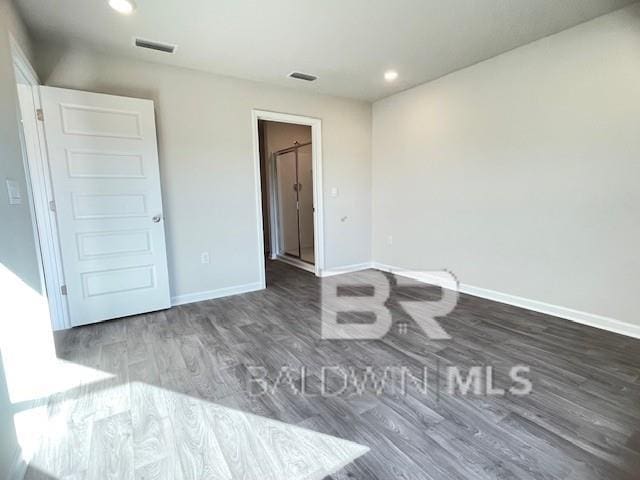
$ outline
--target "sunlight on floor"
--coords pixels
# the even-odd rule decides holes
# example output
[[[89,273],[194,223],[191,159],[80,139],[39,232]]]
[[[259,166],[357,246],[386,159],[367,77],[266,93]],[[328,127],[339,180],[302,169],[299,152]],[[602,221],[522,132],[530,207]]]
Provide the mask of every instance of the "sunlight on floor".
[[[8,408],[13,414],[13,420],[16,437],[20,446],[23,458],[29,458],[36,449],[40,438],[47,423],[47,402],[50,395],[76,388],[83,385],[113,377],[113,375],[80,365],[59,360],[56,355],[49,317],[47,301],[40,293],[24,282],[15,274],[0,263],[0,291],[7,293],[0,304],[0,348],[2,364],[6,381],[6,388],[10,404]]]
[[[365,446],[270,419],[246,413],[189,396],[74,363],[58,359],[50,326],[47,303],[44,297],[7,268],[0,266],[0,290],[11,293],[1,306],[0,345],[7,383],[7,389],[16,433],[24,458],[32,458],[26,478],[62,478],[71,475],[83,475],[87,478],[104,478],[110,473],[119,478],[133,478],[135,474],[145,477],[157,470],[171,472],[170,478],[199,478],[206,473],[209,478],[232,479],[321,479],[335,472],[369,450]]]
[[[337,471],[368,451],[368,447],[296,426],[265,418],[143,383],[134,382],[111,387],[95,384],[80,394],[61,395],[51,406],[50,430],[42,447],[33,460],[27,478],[36,478],[35,471],[59,478],[71,475],[82,475],[88,478],[105,478],[108,472],[118,478],[147,478],[160,470],[171,479],[200,478],[206,473],[208,478],[258,480],[270,479],[307,480],[320,480]],[[115,387],[117,395],[112,394]]]

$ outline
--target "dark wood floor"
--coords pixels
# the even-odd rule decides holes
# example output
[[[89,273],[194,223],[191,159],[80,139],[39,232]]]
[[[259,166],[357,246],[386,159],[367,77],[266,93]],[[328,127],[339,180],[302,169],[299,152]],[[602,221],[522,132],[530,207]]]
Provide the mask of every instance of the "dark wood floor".
[[[123,394],[129,403],[122,408],[134,412],[145,399],[135,397],[134,383],[154,386],[206,402],[293,424],[370,447],[369,451],[333,475],[332,479],[518,479],[615,480],[640,478],[640,341],[502,304],[461,294],[457,308],[441,323],[453,339],[430,341],[406,315],[397,302],[403,298],[436,298],[440,293],[432,287],[394,290],[387,304],[393,313],[394,328],[380,341],[332,341],[320,339],[320,279],[284,264],[269,262],[267,290],[178,307],[171,310],[73,329],[56,335],[58,357],[112,373],[112,402],[94,403],[88,385],[59,395],[49,405],[53,416],[67,405],[71,428],[81,429],[67,450],[50,446],[35,459],[53,465],[70,478],[219,478],[204,473],[203,459],[181,445],[167,447],[162,440],[162,428],[154,433],[146,424],[130,426],[134,442],[142,442],[147,460],[99,438],[99,450],[85,445],[92,433],[83,431],[82,417],[109,407],[96,421],[113,421],[110,431],[115,435],[123,428],[114,405]],[[369,365],[379,373],[386,367],[405,367],[416,374],[429,367],[429,387],[425,393],[416,386],[403,392],[367,388],[360,396],[351,383],[341,396],[318,396],[322,366],[339,366],[361,375]],[[452,395],[444,389],[446,367],[493,366],[497,386],[509,386],[509,366],[530,365],[533,390],[529,396]],[[282,381],[278,390],[255,397],[247,392],[255,365],[264,368],[273,383],[284,365],[289,368],[296,387],[301,388],[300,371],[306,379],[307,394],[301,394]],[[329,391],[340,388],[339,377],[328,375]],[[96,463],[104,464],[108,474],[93,474]],[[255,458],[239,455],[237,462],[253,463]],[[174,427],[194,418],[172,418]]]

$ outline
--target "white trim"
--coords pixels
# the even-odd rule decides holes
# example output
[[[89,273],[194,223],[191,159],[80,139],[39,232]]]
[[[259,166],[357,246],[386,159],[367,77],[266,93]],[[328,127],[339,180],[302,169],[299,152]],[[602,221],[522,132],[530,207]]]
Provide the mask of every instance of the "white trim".
[[[19,113],[23,121],[20,130],[23,142],[23,153],[34,226],[34,233],[39,251],[38,260],[41,271],[42,283],[49,306],[52,328],[56,331],[70,327],[66,298],[61,293],[60,287],[64,282],[55,215],[49,208],[49,203],[53,198],[48,166],[46,143],[42,122],[36,121],[36,110],[41,107],[37,75],[16,40],[10,35],[13,64],[17,74],[21,75],[31,86],[32,93],[29,105],[25,107],[29,109],[23,116],[21,108]]]
[[[605,330],[627,336],[640,339],[640,325],[634,325],[615,319],[603,316],[543,302],[470,285],[465,284],[461,284],[460,289],[462,293],[495,301],[569,320],[581,324]]]
[[[262,205],[260,156],[260,150],[258,124],[259,116],[258,111],[252,109],[252,125],[253,145],[254,167],[254,190],[256,194],[255,200],[256,208],[257,238],[257,247],[259,275],[259,283],[262,288],[266,288],[265,254],[264,243],[263,218]]]
[[[255,282],[253,283],[223,288],[212,290],[192,293],[173,296],[171,299],[172,306],[176,306],[230,296],[245,293],[256,291],[264,289],[264,286],[259,282]]]
[[[493,290],[462,283],[458,285],[460,292],[466,294],[494,301],[561,318],[592,327],[631,337],[640,339],[640,326],[603,316],[526,298]],[[431,283],[425,275],[403,275],[403,268],[373,262],[372,267],[379,270],[409,277],[427,283]]]
[[[443,285],[443,277],[430,272],[426,272],[414,270],[409,270],[378,263],[373,261],[371,268],[401,276],[432,285]],[[462,291],[459,283],[457,286],[457,291]]]
[[[28,465],[27,461],[24,459],[21,448],[17,447],[15,452],[11,463],[9,467],[7,480],[22,480],[26,473]]]
[[[312,132],[313,193],[315,213],[314,218],[314,272],[316,276],[321,276],[325,261],[324,244],[325,244],[324,229],[322,154],[322,121],[318,118],[254,109],[252,113],[253,147],[254,159],[254,172],[256,197],[258,233],[258,251],[260,260],[260,280],[265,285],[264,242],[262,219],[262,201],[260,175],[260,162],[258,120],[262,120],[311,126]]]
[[[340,267],[335,267],[328,269],[322,271],[320,277],[327,277],[349,273],[351,273],[369,269],[374,268],[371,262],[364,263],[348,265]]]
[[[296,258],[285,256],[287,255],[277,255],[275,260],[283,262],[309,272],[315,274],[315,269],[314,265],[305,262]]]
[[[9,33],[10,47],[14,66],[19,69],[32,85],[39,85],[39,79],[35,71],[29,61],[28,58],[10,31]]]

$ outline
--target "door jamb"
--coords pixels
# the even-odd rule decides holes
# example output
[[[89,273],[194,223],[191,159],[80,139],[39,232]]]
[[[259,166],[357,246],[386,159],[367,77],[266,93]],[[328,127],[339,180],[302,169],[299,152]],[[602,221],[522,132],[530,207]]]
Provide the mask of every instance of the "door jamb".
[[[276,112],[256,109],[252,109],[253,146],[254,160],[254,177],[256,197],[257,217],[258,248],[260,275],[260,282],[263,289],[266,285],[265,274],[265,259],[262,217],[262,193],[260,173],[260,163],[258,121],[262,120],[311,126],[312,131],[312,152],[314,215],[314,251],[315,259],[314,270],[317,277],[321,276],[324,269],[325,260],[324,253],[324,220],[322,176],[322,134],[321,130],[322,124],[321,119],[310,117]]]
[[[32,120],[24,120],[19,127],[23,143],[23,159],[27,177],[27,181],[34,225],[34,233],[39,250],[38,261],[43,281],[43,293],[47,298],[53,331],[70,328],[67,299],[62,293],[62,287],[64,280],[55,213],[51,208],[53,197],[48,164],[46,142],[43,123],[37,119],[37,110],[41,108],[39,80],[35,71],[14,37],[10,34],[10,42],[13,66],[31,85],[33,104],[33,112],[29,111]],[[20,102],[18,106],[20,117],[23,118]]]

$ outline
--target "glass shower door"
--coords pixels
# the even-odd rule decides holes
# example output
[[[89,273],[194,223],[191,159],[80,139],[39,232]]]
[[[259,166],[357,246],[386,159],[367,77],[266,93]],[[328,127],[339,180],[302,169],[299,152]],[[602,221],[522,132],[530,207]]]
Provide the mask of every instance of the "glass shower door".
[[[314,215],[313,192],[312,151],[310,144],[286,150],[275,154],[276,177],[278,202],[279,244],[280,252],[296,257],[308,263],[314,264]]]
[[[280,247],[283,252],[289,255],[300,257],[300,248],[298,224],[297,172],[296,150],[276,155],[276,164],[277,178],[280,233]]]
[[[313,193],[312,151],[310,143],[309,145],[300,146],[297,150],[298,177],[299,225],[300,253],[300,258],[309,263],[314,263],[314,216]]]

